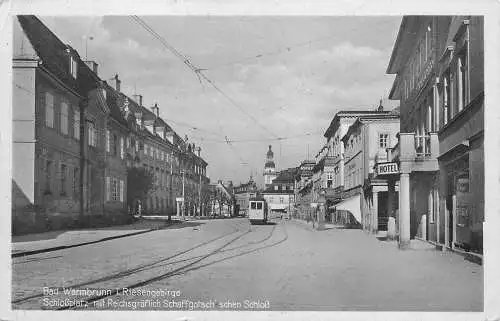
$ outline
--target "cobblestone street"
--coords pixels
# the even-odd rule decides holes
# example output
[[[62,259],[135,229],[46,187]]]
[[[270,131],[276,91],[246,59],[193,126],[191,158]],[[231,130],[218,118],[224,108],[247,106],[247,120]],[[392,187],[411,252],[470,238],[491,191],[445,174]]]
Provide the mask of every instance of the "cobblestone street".
[[[228,310],[341,310],[479,311],[483,309],[483,267],[465,260],[457,254],[423,249],[401,251],[391,242],[384,242],[359,230],[328,229],[323,231],[314,231],[301,222],[283,220],[267,225],[250,225],[246,218],[208,221],[193,221],[171,228],[79,247],[13,259],[12,303],[14,309],[51,309],[66,308],[60,304],[64,298],[87,304],[76,309],[89,309],[124,310],[128,309],[159,310],[217,309]],[[90,291],[65,293],[70,288]]]

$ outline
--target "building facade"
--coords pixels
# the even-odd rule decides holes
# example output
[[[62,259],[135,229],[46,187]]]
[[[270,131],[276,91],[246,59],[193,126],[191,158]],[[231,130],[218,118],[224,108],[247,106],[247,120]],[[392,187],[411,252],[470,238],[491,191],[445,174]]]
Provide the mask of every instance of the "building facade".
[[[294,194],[295,200],[295,209],[293,214],[294,218],[304,219],[310,214],[312,198],[312,180],[313,169],[315,165],[315,161],[311,160],[304,160],[299,166],[297,172],[295,176]]]
[[[210,184],[209,187],[210,194],[209,205],[209,216],[217,217],[215,216],[230,217],[235,215],[235,197],[220,179],[217,184]]]
[[[239,215],[244,215],[245,217],[248,213],[249,199],[255,197],[256,197],[258,191],[257,186],[252,177],[251,176],[247,183],[241,184],[233,188],[234,192],[237,210]]]
[[[397,142],[397,135],[399,131],[399,114],[385,112],[379,107],[380,115],[371,115],[358,118],[350,127],[342,139],[345,152],[345,179],[343,197],[344,201],[338,205],[339,209],[345,208],[350,210],[365,230],[375,233],[380,230],[385,231],[387,227],[389,214],[387,202],[395,202],[395,198],[389,198],[387,181],[375,178],[374,167],[376,161],[383,161],[386,154],[386,148],[392,148]],[[359,203],[359,213],[352,212],[357,208]],[[354,206],[347,206],[350,202]]]
[[[282,212],[291,213],[294,206],[295,199],[294,196],[294,188],[295,176],[297,171],[296,168],[292,168],[281,171],[268,188],[263,191],[262,195],[268,204],[268,207],[270,211]]]
[[[127,200],[127,171],[134,166],[146,166],[154,175],[154,187],[142,202],[147,214],[172,214],[203,215],[208,203],[208,179],[206,175],[207,162],[200,156],[201,149],[187,139],[181,139],[159,116],[158,106],[154,106],[151,111],[142,106],[142,98],[138,104],[120,91],[120,81],[117,75],[111,80],[111,86],[99,78],[97,64],[91,61],[84,62],[75,50],[63,43],[35,16],[19,16],[14,20],[13,33],[13,141],[12,210],[13,233],[19,233],[71,227],[84,224],[92,226],[102,223],[120,223],[129,221],[135,209],[134,201]]]
[[[392,114],[393,112],[376,109],[359,111],[353,110],[346,110],[337,112],[326,131],[324,135],[326,139],[326,143],[320,154],[320,158],[317,163],[322,169],[322,191],[324,196],[325,202],[326,217],[331,220],[336,218],[355,225],[362,223],[359,195],[352,191],[345,193],[346,172],[345,163],[345,146],[342,138],[346,135],[349,128],[358,118],[363,117],[379,116]],[[357,176],[351,173],[354,168],[353,162],[349,171],[350,176],[349,180],[353,180]],[[358,172],[357,175],[361,175],[357,167]]]
[[[437,16],[418,17],[403,17],[387,72],[396,76],[391,92],[391,99],[400,100],[401,110],[401,130],[398,147],[392,154],[393,160],[400,165],[399,224],[400,247],[406,247],[411,238],[418,237],[435,243],[446,248],[460,247],[468,251],[482,253],[482,227],[484,219],[484,149],[483,144],[484,118],[484,22],[481,16]]]
[[[76,51],[63,43],[34,16],[19,16],[14,20],[13,33],[13,156],[12,189],[12,220],[13,234],[39,230],[56,229],[62,226],[74,226],[81,221],[89,204],[83,187],[87,184],[88,176],[84,175],[85,165],[83,154],[87,147],[84,140],[86,131],[85,121],[90,92],[100,86]]]

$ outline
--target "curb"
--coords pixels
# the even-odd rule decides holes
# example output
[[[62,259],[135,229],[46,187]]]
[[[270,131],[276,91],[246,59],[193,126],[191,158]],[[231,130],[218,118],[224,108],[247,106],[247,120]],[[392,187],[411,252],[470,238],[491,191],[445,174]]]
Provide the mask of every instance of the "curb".
[[[447,247],[443,244],[437,243],[433,241],[424,240],[424,239],[417,237],[414,238],[417,239],[421,241],[429,243],[435,246],[437,251],[446,251],[454,253],[462,256],[466,260],[479,265],[483,265],[483,256],[479,254],[474,253],[461,250],[460,249]]]
[[[11,254],[11,258],[28,256],[43,253],[61,250],[66,249],[83,246],[93,244],[107,241],[115,239],[127,237],[136,235],[143,234],[154,231],[160,230],[171,225],[169,225],[164,227],[145,230],[140,231],[131,233],[107,237],[100,239],[71,245],[54,247],[36,250],[28,251],[13,253]]]

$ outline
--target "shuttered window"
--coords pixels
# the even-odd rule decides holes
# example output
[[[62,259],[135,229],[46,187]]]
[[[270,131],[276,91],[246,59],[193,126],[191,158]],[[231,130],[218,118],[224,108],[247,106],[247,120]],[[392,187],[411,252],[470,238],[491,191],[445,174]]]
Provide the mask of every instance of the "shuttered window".
[[[106,177],[106,201],[110,201],[111,192],[111,188],[110,177],[108,177],[110,176]]]
[[[61,133],[65,135],[69,134],[68,133],[68,106],[66,102],[62,102],[61,105],[60,127]]]
[[[53,128],[54,126],[54,98],[52,94],[48,92],[46,92],[45,99],[45,123],[47,127]]]
[[[122,136],[120,139],[120,158],[123,159],[124,159],[124,139]]]
[[[123,204],[124,200],[124,181],[122,180],[120,180],[120,202],[122,202]]]
[[[110,146],[111,146],[110,137],[110,131],[108,130],[106,130],[106,151],[109,153],[111,149]]]
[[[80,111],[76,109],[73,109],[73,137],[78,140],[80,139]]]

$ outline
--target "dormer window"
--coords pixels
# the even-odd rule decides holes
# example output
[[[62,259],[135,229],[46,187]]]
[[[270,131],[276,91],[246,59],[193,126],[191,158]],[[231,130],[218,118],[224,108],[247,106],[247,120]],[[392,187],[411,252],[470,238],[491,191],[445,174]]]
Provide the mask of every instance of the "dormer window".
[[[76,79],[77,77],[77,70],[78,66],[77,62],[72,55],[71,57],[70,55],[70,72],[73,78]]]

